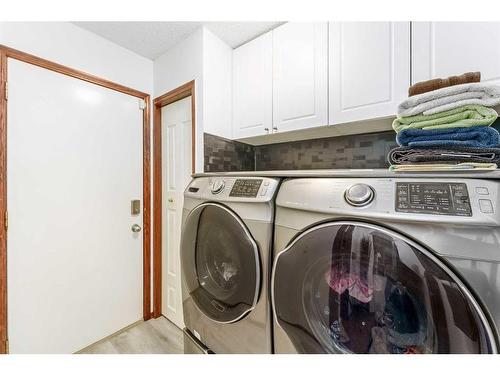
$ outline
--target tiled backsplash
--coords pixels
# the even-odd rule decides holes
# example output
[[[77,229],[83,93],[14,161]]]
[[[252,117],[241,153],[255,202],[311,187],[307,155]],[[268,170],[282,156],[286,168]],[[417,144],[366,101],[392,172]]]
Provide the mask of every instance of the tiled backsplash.
[[[256,157],[256,170],[271,170],[312,169],[380,168],[385,168],[389,166],[386,159],[388,151],[396,145],[394,132],[384,132],[371,134],[343,136],[265,145],[255,147]]]
[[[240,171],[251,171],[255,170],[255,153],[254,146],[205,133],[204,134],[204,168],[205,172],[217,172]]]
[[[204,139],[205,143],[204,149],[205,153],[205,172],[269,170],[322,169],[367,168],[387,168],[389,165],[386,159],[389,150],[396,146],[395,133],[391,131],[359,135],[351,135],[255,146],[248,145],[240,142],[229,140],[205,133]]]

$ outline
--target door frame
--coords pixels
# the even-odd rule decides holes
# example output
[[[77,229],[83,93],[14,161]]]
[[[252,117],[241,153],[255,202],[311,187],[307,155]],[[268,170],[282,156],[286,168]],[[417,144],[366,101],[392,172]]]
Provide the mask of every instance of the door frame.
[[[150,209],[151,201],[150,166],[150,95],[142,92],[84,72],[41,58],[0,44],[0,217],[0,322],[0,354],[8,353],[7,316],[7,231],[8,225],[7,208],[7,102],[8,98],[7,83],[7,67],[9,58],[23,62],[122,93],[144,100],[145,106],[143,113],[143,317],[145,321],[151,318],[151,271],[150,267],[151,257],[151,235],[150,231],[151,221]]]
[[[161,112],[163,107],[185,98],[191,96],[192,131],[191,134],[191,156],[192,160],[191,167],[191,173],[195,172],[196,119],[195,104],[195,81],[193,80],[183,85],[176,88],[154,99],[153,104],[154,109],[153,140],[153,318],[159,318],[162,314],[162,210],[162,116]]]

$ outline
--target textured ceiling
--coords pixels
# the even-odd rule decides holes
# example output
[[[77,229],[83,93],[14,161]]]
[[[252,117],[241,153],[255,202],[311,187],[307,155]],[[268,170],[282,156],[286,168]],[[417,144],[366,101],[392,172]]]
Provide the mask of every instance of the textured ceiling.
[[[174,45],[202,26],[206,27],[230,46],[234,48],[274,28],[283,22],[74,22],[74,24],[103,37],[111,41],[150,59],[155,59],[165,52]]]

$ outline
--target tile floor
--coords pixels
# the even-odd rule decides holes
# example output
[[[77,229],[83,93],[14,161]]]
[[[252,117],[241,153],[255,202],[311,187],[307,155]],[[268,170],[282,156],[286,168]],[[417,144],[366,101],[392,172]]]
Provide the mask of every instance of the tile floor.
[[[79,354],[184,354],[183,332],[176,326],[164,317],[159,318],[150,320],[145,322],[141,322],[118,334],[90,346],[79,352]]]

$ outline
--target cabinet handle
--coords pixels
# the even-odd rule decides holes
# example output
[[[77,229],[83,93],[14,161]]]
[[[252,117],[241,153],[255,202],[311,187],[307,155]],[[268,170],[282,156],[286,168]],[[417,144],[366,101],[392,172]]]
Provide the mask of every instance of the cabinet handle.
[[[272,130],[273,128],[273,133],[277,132],[278,131],[278,127],[274,126],[273,126]]]
[[[268,127],[264,128],[264,129],[267,135],[268,133],[269,135],[269,128]]]

